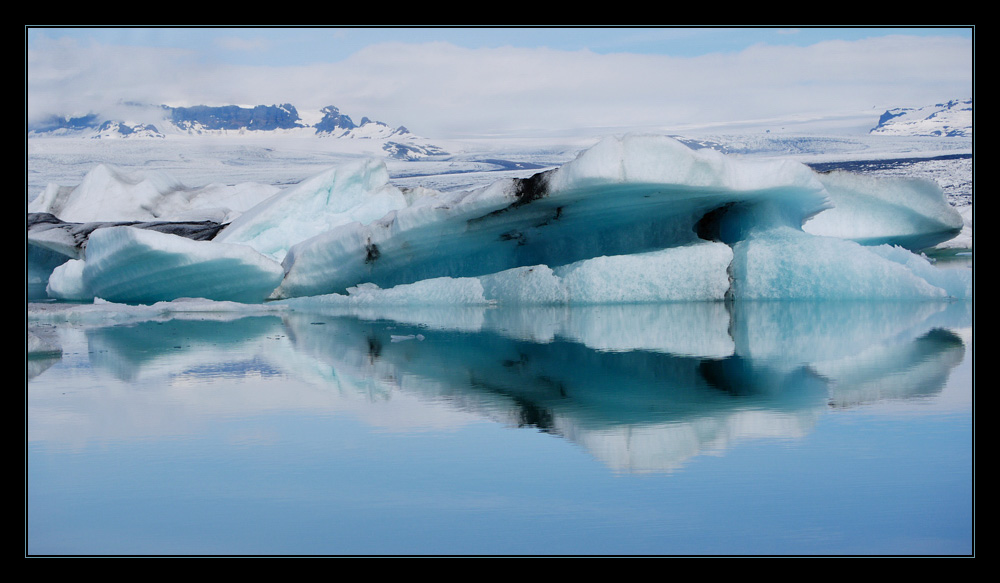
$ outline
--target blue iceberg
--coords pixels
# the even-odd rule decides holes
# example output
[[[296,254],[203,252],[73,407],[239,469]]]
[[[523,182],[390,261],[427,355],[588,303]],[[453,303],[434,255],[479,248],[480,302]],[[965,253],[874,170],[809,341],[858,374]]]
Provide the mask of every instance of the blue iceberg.
[[[875,178],[838,172],[822,174],[792,160],[746,160],[706,149],[696,150],[665,136],[634,135],[604,140],[565,165],[523,179],[508,179],[474,190],[447,192],[393,187],[383,162],[369,159],[334,168],[240,212],[210,243],[129,227],[98,229],[90,234],[81,262],[54,269],[47,290],[51,297],[78,300],[94,297],[123,302],[153,302],[193,296],[252,303],[310,297],[332,304],[596,304],[742,300],[971,299],[971,270],[938,270],[918,251],[949,240],[962,231],[962,219],[935,184],[923,180]]]
[[[247,246],[192,240],[179,236],[126,226],[118,226],[95,230],[89,238],[85,260],[72,260],[53,270],[48,287],[50,295],[69,300],[84,300],[95,297],[118,303],[145,304],[188,297],[247,303],[261,303],[280,282],[283,272],[279,264]]]

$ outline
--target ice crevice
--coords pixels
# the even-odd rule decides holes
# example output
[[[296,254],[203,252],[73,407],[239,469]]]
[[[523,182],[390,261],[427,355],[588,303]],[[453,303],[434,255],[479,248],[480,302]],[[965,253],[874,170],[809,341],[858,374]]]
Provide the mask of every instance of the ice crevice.
[[[745,160],[710,150],[694,150],[666,136],[632,135],[604,140],[561,167],[520,179],[507,179],[479,189],[448,193],[420,188],[403,191],[391,185],[385,165],[377,159],[348,163],[273,194],[237,214],[211,241],[197,241],[129,226],[101,227],[90,232],[84,257],[66,255],[60,264],[58,248],[48,244],[48,294],[58,299],[152,302],[193,296],[255,303],[270,300],[343,304],[575,304],[745,300],[970,299],[972,274],[967,270],[936,270],[918,250],[946,241],[961,231],[962,220],[933,182],[909,179],[879,179],[839,172],[822,174],[791,160]],[[28,241],[43,248],[40,228]],[[64,208],[77,203],[64,197],[58,200]]]

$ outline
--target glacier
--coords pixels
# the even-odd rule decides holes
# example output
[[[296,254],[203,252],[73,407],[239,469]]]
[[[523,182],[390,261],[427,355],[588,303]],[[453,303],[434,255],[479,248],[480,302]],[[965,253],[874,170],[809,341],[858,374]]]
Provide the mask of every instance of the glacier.
[[[963,221],[934,182],[908,178],[879,178],[843,172],[821,173],[790,159],[745,159],[708,149],[694,150],[665,135],[632,135],[604,139],[567,163],[526,178],[503,179],[481,188],[449,192],[393,186],[383,160],[367,159],[339,165],[283,190],[256,184],[192,190],[166,177],[124,178],[102,165],[76,189],[51,186],[28,209],[79,222],[72,243],[53,244],[52,226],[28,228],[29,283],[44,284],[47,297],[70,301],[103,300],[145,304],[191,297],[251,303],[273,300],[348,305],[591,304],[737,300],[972,299],[972,275],[969,269],[938,269],[920,251],[951,240],[962,231]],[[211,240],[197,240],[189,232],[163,233],[138,224],[114,224],[110,222],[170,220],[218,220],[221,227]]]

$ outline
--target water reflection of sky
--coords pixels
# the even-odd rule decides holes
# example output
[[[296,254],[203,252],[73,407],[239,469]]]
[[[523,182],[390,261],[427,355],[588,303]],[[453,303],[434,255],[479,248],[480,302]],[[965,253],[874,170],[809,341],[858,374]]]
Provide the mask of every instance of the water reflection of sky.
[[[62,552],[49,529],[94,519],[116,533],[143,528],[131,518],[88,518],[54,500],[87,498],[80,508],[107,509],[126,487],[144,513],[148,502],[162,497],[191,511],[204,504],[193,491],[204,488],[221,522],[241,521],[222,509],[252,498],[250,515],[288,526],[287,504],[319,504],[318,515],[343,519],[352,501],[378,515],[378,526],[363,521],[361,511],[346,520],[361,530],[395,531],[436,508],[426,539],[402,534],[390,542],[346,537],[338,547],[288,538],[211,543],[179,527],[178,549],[252,548],[254,552],[333,552],[367,548],[379,552],[537,552],[685,553],[776,552],[932,552],[967,548],[971,483],[971,426],[970,307],[966,304],[807,304],[777,303],[405,311],[353,315],[285,310],[243,317],[189,314],[101,325],[33,324],[62,349],[62,357],[28,372],[29,526],[41,548]],[[563,544],[551,539],[528,543],[546,528],[519,539],[501,529],[526,526],[532,513],[554,514],[562,528],[586,525],[593,536],[577,533]],[[460,522],[489,515],[492,534],[462,543]],[[629,538],[610,545],[606,535],[628,525]],[[345,538],[340,528],[316,525],[314,532]],[[752,515],[746,524],[727,523],[726,515]],[[824,503],[842,511],[836,519],[815,507]],[[755,528],[770,531],[769,538],[749,542]],[[511,518],[512,505],[523,506],[524,517]],[[149,517],[155,524],[173,520],[167,514]],[[649,520],[658,515],[681,530]],[[564,488],[543,496],[534,488]],[[699,531],[686,543],[682,529]],[[722,493],[712,480],[736,489]],[[929,532],[948,540],[936,546]],[[153,475],[174,485],[149,483]]]

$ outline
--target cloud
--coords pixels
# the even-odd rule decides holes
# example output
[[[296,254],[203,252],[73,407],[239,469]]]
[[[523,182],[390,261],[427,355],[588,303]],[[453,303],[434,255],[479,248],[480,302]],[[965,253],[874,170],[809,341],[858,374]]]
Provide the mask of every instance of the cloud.
[[[355,118],[367,116],[432,137],[471,134],[553,132],[584,128],[677,127],[757,119],[782,119],[845,114],[903,106],[918,106],[972,95],[972,47],[968,38],[890,36],[853,41],[826,41],[806,47],[755,45],[739,52],[716,53],[693,57],[509,47],[469,49],[442,42],[412,44],[385,43],[369,46],[340,61],[288,67],[221,65],[190,50],[110,46],[41,38],[29,51],[28,80],[29,115],[97,111],[107,104],[127,100],[179,105],[292,103],[301,110],[333,105]],[[246,50],[261,46],[257,42],[220,39],[227,46]]]
[[[28,50],[28,116],[35,119],[48,115],[82,115],[127,100],[156,102],[172,93],[183,94],[190,90],[190,85],[182,81],[184,73],[198,69],[195,53],[189,50],[136,47],[116,47],[65,39],[39,39],[35,48]]]

